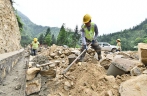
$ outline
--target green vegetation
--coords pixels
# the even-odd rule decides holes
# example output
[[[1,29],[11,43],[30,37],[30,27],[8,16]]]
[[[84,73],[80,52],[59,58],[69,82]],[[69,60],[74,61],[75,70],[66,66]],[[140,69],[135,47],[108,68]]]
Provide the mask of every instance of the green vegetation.
[[[37,37],[40,43],[41,44],[45,44],[49,46],[53,44],[60,45],[66,45],[70,47],[79,47],[79,43],[80,35],[78,32],[78,27],[77,25],[74,31],[70,30],[72,29],[65,28],[64,24],[60,27],[62,28],[52,27],[37,25],[35,24],[30,21],[29,18],[22,14],[21,12],[17,11],[18,15],[17,16],[16,14],[17,18],[21,33],[21,44],[22,46],[30,44],[34,37]],[[135,45],[136,47],[139,42],[147,43],[147,19],[146,19],[138,25],[133,27],[133,28],[123,30],[118,32],[107,34],[102,34],[104,35],[97,37],[98,41],[103,42],[108,42],[111,44],[116,45],[116,39],[121,39],[122,49],[123,50],[136,50]]]
[[[132,28],[123,30],[123,31],[112,33],[105,35],[107,34],[103,34],[103,35],[98,37],[98,41],[103,42],[110,42],[108,43],[116,45],[116,39],[119,39],[117,38],[121,39],[122,49],[123,50],[137,50],[133,47],[135,46],[139,45],[137,44],[143,42],[143,43],[147,43],[147,19],[144,20],[146,21],[144,21],[138,25]]]
[[[59,31],[60,29],[56,27],[52,27],[37,25],[32,22],[31,21],[31,20],[19,11],[17,11],[17,18],[21,33],[21,44],[24,48],[24,46],[30,44],[32,42],[33,38],[37,37],[38,38],[40,43],[43,44],[47,43],[49,41],[44,39],[46,38],[45,37],[47,38],[45,39],[49,38],[52,38],[52,34],[53,35],[55,39],[56,39],[59,33]],[[46,36],[48,35],[44,36],[44,34],[46,34],[47,29],[48,30],[50,30],[50,36]],[[51,44],[50,42],[49,46]],[[41,38],[43,39],[40,39]]]
[[[76,42],[78,42],[80,38],[80,34],[78,34],[78,30],[77,25],[74,33],[71,29],[66,29],[65,30],[64,23],[61,27],[59,34],[57,38],[57,45],[66,45],[70,47],[77,47],[78,45],[78,43]]]

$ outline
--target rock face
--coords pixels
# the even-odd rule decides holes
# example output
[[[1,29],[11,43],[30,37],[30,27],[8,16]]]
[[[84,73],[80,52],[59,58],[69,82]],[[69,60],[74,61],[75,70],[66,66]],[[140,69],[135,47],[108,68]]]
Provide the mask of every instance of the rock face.
[[[20,40],[21,38],[19,29],[16,17],[14,12],[14,8],[13,10],[10,0],[0,0],[0,54],[14,51],[19,50],[21,48],[20,44]]]
[[[132,79],[126,81],[121,84],[120,87],[119,92],[121,96],[147,96],[147,90],[146,92],[147,86],[147,82],[146,84],[147,79],[147,75],[143,74],[144,75],[141,75]]]

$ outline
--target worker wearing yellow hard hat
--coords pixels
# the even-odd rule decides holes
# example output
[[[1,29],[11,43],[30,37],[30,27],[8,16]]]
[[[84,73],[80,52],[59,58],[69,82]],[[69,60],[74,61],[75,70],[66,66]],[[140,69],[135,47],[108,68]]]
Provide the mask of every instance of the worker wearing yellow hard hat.
[[[121,51],[122,50],[121,47],[121,40],[119,39],[116,40],[117,44],[117,51]]]
[[[37,50],[40,45],[37,38],[34,38],[31,44],[31,47],[32,55],[35,56],[37,52]]]
[[[89,14],[85,14],[83,18],[83,23],[81,31],[82,35],[81,33],[82,37],[82,43],[81,52],[83,52],[85,48],[87,50],[88,43],[89,45],[90,43],[92,47],[96,52],[98,56],[98,58],[96,59],[100,60],[101,58],[101,49],[99,45],[98,44],[97,39],[96,41],[98,34],[98,28],[96,24],[91,22],[91,16]],[[83,59],[85,55],[86,52],[84,52],[81,56],[79,60],[79,61],[83,61]]]

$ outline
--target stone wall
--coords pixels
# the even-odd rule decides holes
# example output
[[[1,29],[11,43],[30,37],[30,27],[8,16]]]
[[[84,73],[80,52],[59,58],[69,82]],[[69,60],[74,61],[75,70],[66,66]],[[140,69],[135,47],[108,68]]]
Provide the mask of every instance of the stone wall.
[[[19,29],[16,17],[14,13],[13,7],[12,6],[10,0],[0,0],[0,54],[14,51],[19,50],[21,48],[20,41],[21,38]]]
[[[0,55],[0,85],[4,79],[6,76],[6,75],[10,73],[12,69],[18,62],[18,61],[23,60],[24,56],[24,49],[20,49],[20,50],[7,53],[1,54]]]

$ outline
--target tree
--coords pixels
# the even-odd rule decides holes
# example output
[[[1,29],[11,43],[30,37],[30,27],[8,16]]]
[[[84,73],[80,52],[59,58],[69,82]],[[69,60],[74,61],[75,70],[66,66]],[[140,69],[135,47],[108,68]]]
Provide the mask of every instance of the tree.
[[[44,44],[44,37],[43,33],[41,34],[40,35],[38,39],[38,40],[42,46],[43,42]]]
[[[48,27],[46,32],[45,37],[49,34],[51,35],[50,28],[51,27]]]
[[[52,39],[51,44],[56,44],[56,40],[54,35],[52,35],[52,37],[51,41]]]
[[[51,40],[52,42],[51,37],[51,35],[49,34],[45,37],[44,41],[46,45],[47,44],[49,47],[51,44]]]
[[[67,35],[66,37],[67,33],[65,29],[65,25],[64,22],[60,29],[60,31],[57,38],[57,44],[60,45],[64,45],[67,39]]]

